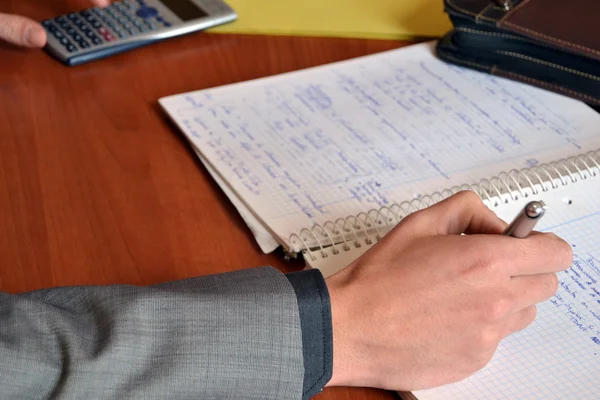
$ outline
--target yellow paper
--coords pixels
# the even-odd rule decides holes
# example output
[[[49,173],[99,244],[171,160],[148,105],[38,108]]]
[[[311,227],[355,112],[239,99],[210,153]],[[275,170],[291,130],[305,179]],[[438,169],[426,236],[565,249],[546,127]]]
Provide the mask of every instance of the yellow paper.
[[[238,13],[238,21],[210,30],[214,32],[289,35],[399,39],[407,39],[431,37],[439,37],[451,29],[450,21],[444,12],[442,0],[224,0]]]

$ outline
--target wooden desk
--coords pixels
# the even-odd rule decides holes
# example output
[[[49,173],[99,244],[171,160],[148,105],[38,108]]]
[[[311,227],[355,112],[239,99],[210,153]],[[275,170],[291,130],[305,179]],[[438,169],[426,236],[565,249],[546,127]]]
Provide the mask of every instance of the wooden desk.
[[[400,42],[332,39],[195,34],[76,68],[65,67],[41,51],[23,50],[0,44],[0,290],[15,293],[53,286],[125,283],[143,285],[207,274],[268,265],[287,271],[302,269],[302,262],[287,263],[279,254],[263,255],[241,218],[195,157],[177,129],[169,123],[156,102],[162,96],[252,79],[382,51],[402,46]],[[70,11],[76,5],[72,2],[15,1],[0,1],[0,11],[21,13],[40,20]],[[396,396],[384,391],[338,388],[325,390],[319,399],[392,399]]]

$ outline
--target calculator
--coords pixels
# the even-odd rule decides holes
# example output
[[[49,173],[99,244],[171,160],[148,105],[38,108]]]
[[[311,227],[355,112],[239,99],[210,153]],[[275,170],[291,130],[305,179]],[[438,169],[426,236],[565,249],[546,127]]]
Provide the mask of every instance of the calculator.
[[[235,20],[238,16],[223,0],[125,0],[116,2],[105,8],[94,8],[44,21],[42,25],[47,31],[48,41],[45,49],[48,53],[69,66],[74,66],[130,50],[162,40],[198,31]]]

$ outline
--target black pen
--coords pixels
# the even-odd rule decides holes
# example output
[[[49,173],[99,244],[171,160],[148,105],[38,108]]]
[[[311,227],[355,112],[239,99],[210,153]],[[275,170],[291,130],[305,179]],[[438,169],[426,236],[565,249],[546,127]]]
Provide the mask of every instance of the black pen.
[[[504,231],[503,235],[519,238],[525,238],[530,234],[537,223],[545,214],[546,206],[543,201],[532,201],[526,205],[509,226]]]

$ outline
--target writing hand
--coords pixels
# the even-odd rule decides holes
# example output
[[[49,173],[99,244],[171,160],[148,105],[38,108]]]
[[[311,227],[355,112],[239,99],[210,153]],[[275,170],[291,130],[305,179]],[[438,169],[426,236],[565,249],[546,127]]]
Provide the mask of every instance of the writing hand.
[[[367,253],[348,267],[327,280],[331,296],[334,343],[333,377],[329,385],[365,386],[404,391],[425,389],[461,380],[473,374],[488,363],[503,338],[526,327],[534,321],[537,303],[547,300],[556,292],[558,285],[556,273],[569,267],[572,260],[571,246],[554,235],[536,233],[523,240],[500,235],[506,226],[471,192],[462,192],[428,209],[409,216]]]
[[[22,16],[6,14],[0,13],[0,39],[19,46],[37,48],[41,48],[46,44],[47,38],[46,33],[42,26],[37,22]],[[110,0],[90,0],[96,6],[106,6],[110,4]]]

